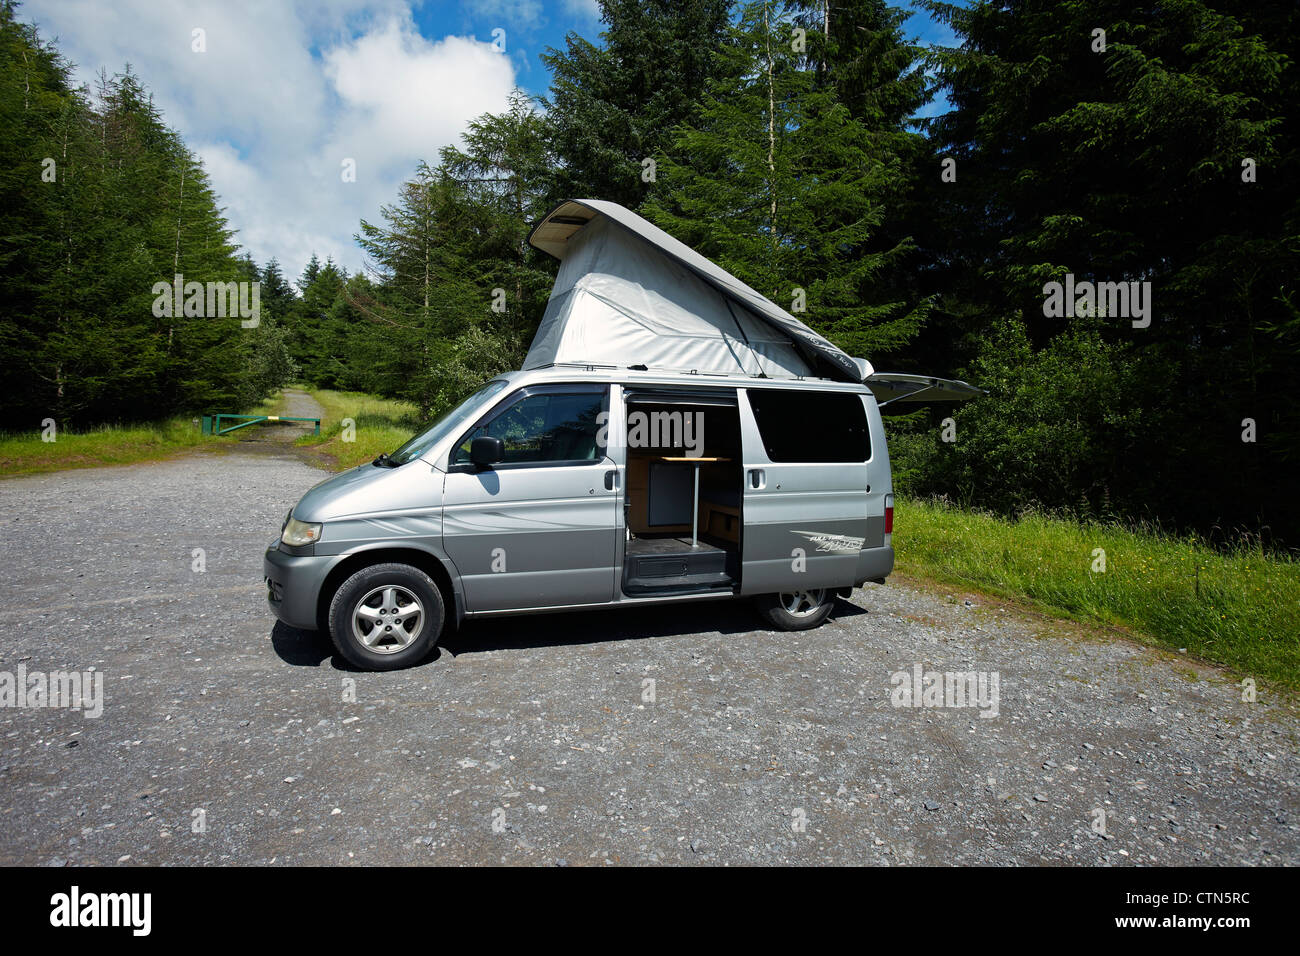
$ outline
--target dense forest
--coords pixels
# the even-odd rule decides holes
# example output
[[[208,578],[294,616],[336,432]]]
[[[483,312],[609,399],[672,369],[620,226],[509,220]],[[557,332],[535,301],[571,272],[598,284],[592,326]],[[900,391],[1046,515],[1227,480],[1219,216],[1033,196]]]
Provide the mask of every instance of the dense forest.
[[[167,410],[189,411],[213,404],[229,406],[253,401],[283,380],[289,361],[283,330],[273,321],[243,330],[238,317],[215,320],[184,314],[156,317],[154,285],[179,273],[215,282],[255,281],[260,269],[247,256],[241,257],[202,166],[175,131],[166,127],[148,92],[131,72],[100,77],[94,92],[70,86],[70,66],[28,26],[17,22],[13,3],[0,6],[0,282],[0,414],[10,430],[36,429],[46,416],[63,426],[155,418]]]
[[[874,0],[602,0],[602,31],[545,53],[551,89],[539,100],[518,91],[502,113],[480,116],[457,143],[422,161],[393,200],[356,228],[371,267],[357,275],[314,257],[291,283],[275,260],[260,266],[241,253],[201,166],[129,71],[76,90],[67,64],[7,2],[0,10],[0,350],[0,406],[12,429],[35,427],[43,417],[85,424],[250,402],[290,379],[406,399],[432,415],[487,376],[519,365],[544,308],[556,264],[526,244],[529,225],[564,197],[605,197],[632,207],[790,310],[802,289],[801,319],[876,368],[960,376],[990,391],[986,399],[890,419],[898,485],[1011,514],[1033,507],[1297,544],[1300,522],[1291,469],[1300,465],[1300,415],[1289,389],[1300,344],[1300,64],[1300,8],[1291,0],[1199,0],[924,3],[959,39],[955,48],[920,48],[904,34],[904,12]],[[153,284],[178,273],[221,281],[260,280],[261,324],[155,313]],[[1089,283],[1122,283],[1133,295],[1098,306],[1087,296],[1050,308],[1052,282],[1079,291]]]

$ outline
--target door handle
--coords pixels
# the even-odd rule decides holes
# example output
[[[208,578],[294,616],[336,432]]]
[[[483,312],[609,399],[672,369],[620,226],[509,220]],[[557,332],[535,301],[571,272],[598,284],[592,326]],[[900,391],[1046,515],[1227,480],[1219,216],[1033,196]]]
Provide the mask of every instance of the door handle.
[[[612,491],[617,490],[617,479],[618,473],[615,468],[614,470],[607,470],[604,475],[604,485],[606,490]]]
[[[749,469],[749,476],[750,484],[752,488],[762,490],[765,486],[765,469]]]

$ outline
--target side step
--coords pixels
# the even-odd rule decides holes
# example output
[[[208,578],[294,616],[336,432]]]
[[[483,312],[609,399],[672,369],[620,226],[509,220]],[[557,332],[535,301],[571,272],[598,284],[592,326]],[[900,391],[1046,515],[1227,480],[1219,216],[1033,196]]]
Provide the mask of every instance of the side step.
[[[679,553],[657,553],[639,554],[630,552],[625,555],[623,581],[623,592],[629,594],[639,594],[649,592],[706,590],[731,587],[735,579],[728,569],[728,552],[717,548],[702,547],[697,550],[689,550]]]

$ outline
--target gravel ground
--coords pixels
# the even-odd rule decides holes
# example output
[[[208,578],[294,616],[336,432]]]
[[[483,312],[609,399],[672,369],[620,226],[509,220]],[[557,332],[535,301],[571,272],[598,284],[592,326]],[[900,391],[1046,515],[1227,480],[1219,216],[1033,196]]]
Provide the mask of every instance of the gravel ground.
[[[516,618],[468,625],[423,666],[399,673],[358,674],[333,656],[326,638],[277,626],[264,604],[260,554],[294,500],[325,474],[301,461],[287,445],[253,428],[254,441],[161,463],[1,480],[0,672],[100,671],[106,683],[102,718],[55,708],[0,708],[0,862],[11,864],[313,863],[755,864],[1295,864],[1300,858],[1296,707],[1262,687],[1258,703],[1244,703],[1236,679],[1185,659],[968,596],[896,583],[855,592],[823,628],[795,635],[764,631],[744,603]],[[895,708],[891,673],[926,670],[996,672],[1000,691],[997,717],[983,719],[975,708]]]

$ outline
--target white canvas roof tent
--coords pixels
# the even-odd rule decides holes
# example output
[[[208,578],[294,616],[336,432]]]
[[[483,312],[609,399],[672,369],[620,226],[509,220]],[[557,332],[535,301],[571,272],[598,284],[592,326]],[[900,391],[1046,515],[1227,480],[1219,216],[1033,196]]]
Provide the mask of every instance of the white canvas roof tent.
[[[982,392],[964,383],[914,376],[876,374],[867,360],[850,356],[752,288],[635,213],[613,202],[586,199],[563,201],[533,228],[528,242],[562,262],[547,307],[523,366],[525,370],[565,364],[645,367],[656,370],[776,378],[816,377],[879,386],[894,401],[960,400]]]

